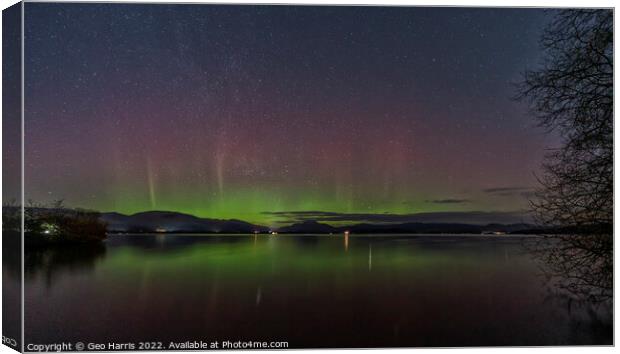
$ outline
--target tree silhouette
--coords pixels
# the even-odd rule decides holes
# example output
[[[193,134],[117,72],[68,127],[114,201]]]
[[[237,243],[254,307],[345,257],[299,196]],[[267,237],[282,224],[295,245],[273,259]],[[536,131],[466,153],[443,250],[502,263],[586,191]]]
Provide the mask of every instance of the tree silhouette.
[[[595,300],[603,300],[612,296],[613,276],[612,232],[613,218],[613,11],[601,9],[581,9],[577,10],[563,10],[557,13],[542,35],[541,43],[545,51],[545,60],[539,69],[525,73],[523,81],[519,88],[519,98],[528,101],[541,126],[550,131],[558,131],[562,138],[562,146],[547,155],[539,181],[541,185],[531,203],[537,221],[546,227],[563,227],[567,232],[550,240],[538,243],[536,251],[547,264],[550,275],[559,280],[560,286],[575,294],[583,295]]]

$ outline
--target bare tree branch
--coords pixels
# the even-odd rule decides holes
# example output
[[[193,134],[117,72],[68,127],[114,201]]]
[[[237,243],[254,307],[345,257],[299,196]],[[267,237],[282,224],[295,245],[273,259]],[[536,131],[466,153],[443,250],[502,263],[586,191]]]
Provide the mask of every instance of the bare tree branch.
[[[540,186],[531,203],[537,222],[544,226],[567,229],[563,236],[550,236],[538,243],[535,251],[546,264],[550,278],[555,279],[562,288],[575,294],[601,301],[612,297],[613,275],[612,231],[613,219],[613,11],[581,9],[560,11],[542,35],[541,44],[546,52],[546,59],[539,70],[526,72],[519,88],[518,98],[529,102],[532,113],[539,119],[540,126],[560,133],[563,139],[562,147],[549,153],[543,166],[543,175],[539,178]]]

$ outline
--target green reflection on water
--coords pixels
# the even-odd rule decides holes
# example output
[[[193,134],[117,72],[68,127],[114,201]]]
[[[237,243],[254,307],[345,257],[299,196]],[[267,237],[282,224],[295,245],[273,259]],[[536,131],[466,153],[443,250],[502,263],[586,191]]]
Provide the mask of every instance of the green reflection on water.
[[[270,237],[266,236],[244,237],[235,242],[196,244],[166,251],[154,249],[126,248],[120,249],[110,255],[105,265],[106,271],[117,269],[128,276],[132,272],[140,272],[145,266],[162,274],[179,275],[178,271],[191,270],[185,274],[199,276],[198,270],[217,270],[228,275],[239,273],[254,275],[265,273],[273,274],[274,269],[283,272],[323,273],[328,272],[368,270],[373,271],[390,271],[396,268],[407,268],[413,271],[427,271],[433,268],[457,263],[461,266],[479,265],[484,259],[479,255],[475,256],[463,250],[455,249],[450,252],[429,250],[413,245],[398,247],[397,243],[382,242],[376,244],[365,238],[350,237],[349,246],[345,246],[344,237],[340,236],[319,236],[315,243],[301,243],[286,236]]]
[[[417,236],[307,236],[295,235],[223,236],[128,235],[110,237],[103,252],[47,250],[27,261],[28,275],[26,283],[26,332],[40,342],[64,340],[151,340],[155,338],[186,340],[217,337],[250,340],[277,339],[289,340],[297,346],[324,346],[531,345],[609,342],[609,326],[592,327],[599,319],[589,319],[587,310],[567,312],[565,302],[552,300],[538,275],[537,265],[523,247],[521,238]],[[612,318],[605,312],[602,319]]]

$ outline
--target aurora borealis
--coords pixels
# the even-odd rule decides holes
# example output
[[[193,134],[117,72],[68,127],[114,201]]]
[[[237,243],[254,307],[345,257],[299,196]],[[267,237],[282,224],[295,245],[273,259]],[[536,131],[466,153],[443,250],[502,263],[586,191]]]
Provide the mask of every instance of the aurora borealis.
[[[153,210],[177,211],[204,217],[239,219],[267,224],[277,221],[274,212],[321,212],[389,215],[437,212],[517,212],[525,208],[546,148],[554,145],[522,104],[513,99],[520,73],[539,64],[541,53],[537,41],[549,15],[541,9],[483,9],[447,8],[93,4],[26,3],[25,8],[25,198],[43,202],[61,198],[70,206],[125,213]]]

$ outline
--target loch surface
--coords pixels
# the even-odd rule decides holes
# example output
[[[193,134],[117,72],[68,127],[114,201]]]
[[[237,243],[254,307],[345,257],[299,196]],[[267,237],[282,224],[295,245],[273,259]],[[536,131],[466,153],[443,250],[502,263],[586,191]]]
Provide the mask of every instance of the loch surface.
[[[596,305],[573,299],[547,283],[541,273],[540,264],[527,250],[533,236],[351,235],[221,235],[113,235],[99,245],[28,250],[25,261],[25,343],[90,342],[104,343],[117,342],[161,341],[167,347],[170,341],[288,341],[291,348],[342,347],[468,346],[612,344],[612,312],[610,304]]]

